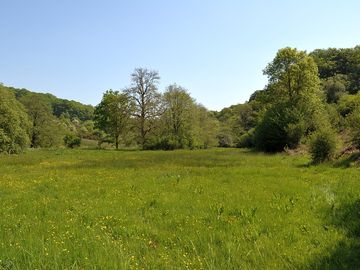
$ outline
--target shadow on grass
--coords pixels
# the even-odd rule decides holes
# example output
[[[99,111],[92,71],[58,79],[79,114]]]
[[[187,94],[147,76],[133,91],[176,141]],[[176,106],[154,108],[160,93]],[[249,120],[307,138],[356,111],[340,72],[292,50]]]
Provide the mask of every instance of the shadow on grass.
[[[105,151],[112,152],[132,152],[143,151],[138,148],[121,148],[117,149],[113,148],[104,148],[92,147],[89,147],[85,148],[80,148],[77,150],[86,151],[100,151],[107,152]]]
[[[336,228],[345,232],[346,238],[338,243],[335,248],[327,252],[322,257],[316,258],[308,265],[300,268],[303,269],[316,269],[341,270],[360,269],[360,200],[356,200],[353,204],[347,205],[335,210],[329,211],[329,225],[333,226]]]
[[[305,163],[304,163],[296,165],[297,168],[309,168],[313,166],[317,166],[311,162],[307,162]]]
[[[342,158],[338,160],[332,161],[333,160],[322,162],[323,163],[318,163],[311,161],[302,164],[296,165],[296,167],[301,168],[306,168],[315,167],[321,165],[329,165],[330,167],[341,168],[348,168],[353,166],[355,162],[358,165],[360,165],[360,152],[355,152],[357,153],[352,153],[352,154]]]
[[[334,167],[341,168],[347,168],[351,167],[354,162],[359,162],[360,160],[360,152],[355,152],[357,153],[353,153],[345,158],[343,158],[335,163],[334,166]]]

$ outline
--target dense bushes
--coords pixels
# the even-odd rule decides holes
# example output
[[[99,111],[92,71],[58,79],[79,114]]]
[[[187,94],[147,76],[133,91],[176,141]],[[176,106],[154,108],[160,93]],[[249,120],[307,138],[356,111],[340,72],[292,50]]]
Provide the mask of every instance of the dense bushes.
[[[305,125],[301,113],[289,103],[281,103],[273,107],[266,112],[262,120],[259,124],[256,129],[254,138],[256,147],[260,150],[267,152],[275,152],[282,151],[285,147],[294,148],[299,144],[301,138],[305,131]]]
[[[228,148],[226,147],[231,147],[233,144],[233,140],[231,134],[227,133],[221,133],[217,135],[218,142],[218,146],[221,147]]]
[[[147,150],[173,150],[181,148],[181,147],[175,139],[170,137],[162,137],[160,138],[155,138],[147,143],[145,144],[144,149]]]
[[[360,149],[360,108],[357,108],[348,118],[348,122],[350,129],[350,134],[351,140],[353,144],[356,148]]]
[[[68,135],[65,135],[64,139],[64,143],[66,147],[71,148],[79,147],[81,144],[81,138],[75,135],[71,134],[66,134]]]
[[[255,131],[254,127],[253,129],[251,129],[239,137],[238,142],[237,141],[236,147],[243,148],[253,148],[255,145],[254,137]]]
[[[323,129],[325,130],[320,130],[315,132],[310,138],[310,151],[312,159],[314,163],[320,163],[329,160],[334,156],[336,149],[336,135],[329,129]]]

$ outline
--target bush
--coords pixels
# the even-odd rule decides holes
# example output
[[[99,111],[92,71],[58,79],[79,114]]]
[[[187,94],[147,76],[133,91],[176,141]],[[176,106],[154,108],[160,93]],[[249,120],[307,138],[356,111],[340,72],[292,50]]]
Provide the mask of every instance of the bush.
[[[302,113],[289,103],[280,103],[268,110],[265,114],[262,120],[256,128],[254,138],[255,146],[260,150],[267,152],[276,152],[283,151],[285,147],[289,147],[291,149],[297,147],[306,130],[306,125],[303,119]]]
[[[64,140],[65,146],[69,148],[79,147],[81,144],[81,138],[75,135],[71,134],[67,134],[66,136],[65,134]]]
[[[218,146],[220,147],[229,148],[227,147],[232,147],[233,143],[232,136],[230,134],[226,133],[221,133],[217,135],[218,142]]]
[[[254,133],[255,129],[250,129],[250,130],[241,136],[240,137],[237,142],[236,147],[241,148],[253,148],[255,146],[254,141]]]
[[[352,143],[356,148],[360,149],[360,108],[357,108],[348,118],[348,122],[350,129],[350,135]]]
[[[173,150],[181,148],[181,147],[173,138],[169,137],[162,137],[153,141],[148,142],[144,147],[145,150]]]
[[[334,156],[336,149],[336,135],[329,129],[325,129],[327,130],[319,130],[312,134],[310,138],[310,152],[314,163],[321,163],[325,161],[329,160]]]

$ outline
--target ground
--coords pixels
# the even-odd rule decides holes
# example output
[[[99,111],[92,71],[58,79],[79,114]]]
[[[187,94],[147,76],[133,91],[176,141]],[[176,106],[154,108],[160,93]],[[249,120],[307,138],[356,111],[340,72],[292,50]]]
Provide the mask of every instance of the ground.
[[[268,155],[235,149],[217,149],[190,151],[136,151],[80,150],[36,150],[14,156],[0,156],[0,269],[219,269],[360,269],[360,168],[329,165],[311,166],[307,157],[282,154]]]

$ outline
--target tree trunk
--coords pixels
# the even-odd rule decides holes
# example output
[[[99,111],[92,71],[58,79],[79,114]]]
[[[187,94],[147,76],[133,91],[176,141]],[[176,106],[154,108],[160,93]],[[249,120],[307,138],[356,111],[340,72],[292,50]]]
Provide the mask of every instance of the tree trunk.
[[[116,136],[115,141],[116,150],[118,150],[119,146],[119,138],[120,137]]]

